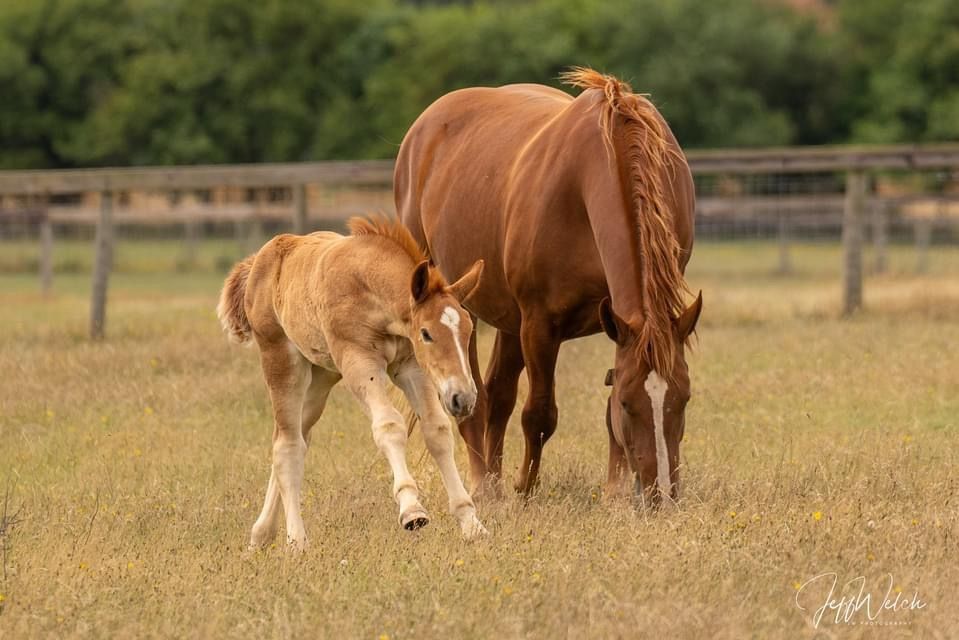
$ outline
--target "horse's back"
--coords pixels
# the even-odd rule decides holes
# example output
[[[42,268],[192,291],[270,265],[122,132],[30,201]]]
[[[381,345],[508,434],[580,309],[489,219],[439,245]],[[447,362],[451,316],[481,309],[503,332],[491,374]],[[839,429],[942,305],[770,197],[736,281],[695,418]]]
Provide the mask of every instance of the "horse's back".
[[[487,260],[480,288],[467,306],[485,320],[499,327],[515,327],[519,309],[506,293],[508,289],[502,254],[507,227],[506,219],[514,171],[531,142],[572,103],[573,98],[560,90],[536,84],[517,84],[494,88],[472,88],[455,91],[440,98],[424,111],[407,133],[398,155],[394,183],[397,210],[403,222],[422,246],[426,247],[447,279],[456,280],[479,258]]]

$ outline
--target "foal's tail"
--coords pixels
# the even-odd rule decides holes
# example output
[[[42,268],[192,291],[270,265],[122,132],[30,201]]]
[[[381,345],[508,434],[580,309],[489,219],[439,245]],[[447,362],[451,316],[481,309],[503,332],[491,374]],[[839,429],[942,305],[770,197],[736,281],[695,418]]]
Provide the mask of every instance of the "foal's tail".
[[[222,290],[217,308],[217,315],[226,334],[231,342],[242,344],[250,341],[252,337],[252,329],[245,311],[245,296],[248,277],[254,261],[255,255],[251,255],[235,265],[226,279]]]

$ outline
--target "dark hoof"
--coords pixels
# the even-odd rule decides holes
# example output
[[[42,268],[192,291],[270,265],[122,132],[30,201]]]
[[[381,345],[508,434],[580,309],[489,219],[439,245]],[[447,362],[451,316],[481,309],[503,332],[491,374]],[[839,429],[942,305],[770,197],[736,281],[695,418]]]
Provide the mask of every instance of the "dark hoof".
[[[415,508],[401,517],[401,523],[404,528],[409,531],[413,531],[422,528],[429,524],[429,518],[426,512],[420,508]]]
[[[422,517],[415,517],[407,522],[403,525],[406,530],[411,531],[417,530],[428,525],[429,523],[429,518],[420,516]]]

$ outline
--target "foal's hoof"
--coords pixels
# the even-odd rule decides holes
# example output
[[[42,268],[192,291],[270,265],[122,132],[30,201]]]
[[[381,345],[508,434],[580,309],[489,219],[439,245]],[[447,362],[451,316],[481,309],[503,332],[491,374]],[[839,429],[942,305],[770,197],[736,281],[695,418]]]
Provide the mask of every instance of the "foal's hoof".
[[[422,528],[429,524],[429,518],[427,513],[421,508],[414,508],[401,515],[400,521],[405,530],[412,531]]]
[[[464,539],[468,541],[475,540],[485,536],[490,535],[488,531],[474,514],[470,517],[465,519],[461,522],[461,529]]]

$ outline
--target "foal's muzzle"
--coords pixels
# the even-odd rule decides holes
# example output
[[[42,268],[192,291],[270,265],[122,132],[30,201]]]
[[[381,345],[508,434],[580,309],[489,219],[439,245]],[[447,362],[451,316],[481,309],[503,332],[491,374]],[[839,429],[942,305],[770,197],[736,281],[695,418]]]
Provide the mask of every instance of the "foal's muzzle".
[[[451,391],[444,399],[444,403],[448,412],[455,418],[465,418],[471,415],[476,403],[476,393],[467,391]]]

